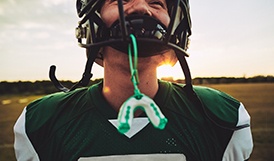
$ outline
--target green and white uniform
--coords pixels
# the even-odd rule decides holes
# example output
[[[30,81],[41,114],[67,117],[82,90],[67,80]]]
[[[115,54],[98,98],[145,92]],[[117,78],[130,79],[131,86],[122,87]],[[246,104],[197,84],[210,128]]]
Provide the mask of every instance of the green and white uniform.
[[[250,117],[242,104],[231,97],[223,93],[209,88],[194,86],[195,91],[203,104],[202,107],[195,99],[191,101],[182,85],[159,81],[159,89],[154,100],[168,120],[165,130],[155,129],[148,119],[145,114],[133,119],[133,124],[129,132],[124,135],[118,132],[115,126],[115,121],[117,117],[117,113],[107,102],[102,94],[102,82],[87,88],[80,88],[68,93],[57,93],[46,96],[29,104],[24,110],[16,123],[14,128],[15,134],[15,146],[16,156],[19,161],[32,160],[51,161],[56,160],[60,161],[91,160],[97,161],[114,160],[124,161],[125,160],[152,160],[205,161],[243,161],[249,158],[253,146],[250,128]]]

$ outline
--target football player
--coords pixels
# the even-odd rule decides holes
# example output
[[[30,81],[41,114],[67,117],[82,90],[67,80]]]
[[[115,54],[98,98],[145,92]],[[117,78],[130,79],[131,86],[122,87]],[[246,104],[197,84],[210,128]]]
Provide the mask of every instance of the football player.
[[[50,161],[54,160],[63,161],[73,161],[77,160],[86,161],[104,161],[108,160],[121,161],[149,160],[154,161],[172,160],[181,161],[243,161],[249,159],[253,146],[250,125],[250,117],[242,103],[228,95],[224,93],[210,88],[195,86],[191,85],[191,78],[188,66],[185,59],[188,55],[187,51],[189,38],[191,34],[191,22],[189,12],[189,0],[76,0],[78,14],[81,19],[76,30],[76,36],[80,46],[86,48],[87,62],[83,78],[74,86],[70,89],[63,86],[56,78],[54,74],[55,67],[51,68],[51,78],[56,87],[64,91],[46,96],[31,103],[25,108],[14,126],[15,138],[15,150],[17,159],[21,161],[32,160]],[[179,61],[185,76],[185,84],[172,83],[156,79],[156,68],[166,63],[173,64]],[[78,88],[87,84],[92,76],[90,72],[94,61],[104,67],[104,77],[102,81],[90,87]],[[125,117],[129,123],[121,129],[121,120],[116,120],[126,103]],[[155,125],[153,120],[160,115],[162,120],[162,126]]]

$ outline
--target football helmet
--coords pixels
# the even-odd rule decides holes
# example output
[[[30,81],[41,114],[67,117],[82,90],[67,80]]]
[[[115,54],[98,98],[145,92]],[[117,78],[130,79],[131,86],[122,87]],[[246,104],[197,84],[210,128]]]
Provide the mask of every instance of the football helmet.
[[[189,4],[188,0],[166,0],[170,21],[168,26],[163,25],[159,20],[147,15],[134,14],[126,16],[124,15],[123,0],[118,0],[119,19],[109,27],[106,26],[100,16],[100,9],[105,1],[106,0],[76,0],[76,7],[80,20],[76,29],[76,37],[78,40],[79,46],[86,48],[87,60],[85,71],[81,80],[69,90],[73,90],[79,86],[86,86],[92,76],[91,71],[92,66],[96,59],[100,59],[100,49],[105,46],[110,46],[127,54],[127,48],[130,41],[129,34],[133,34],[136,38],[139,45],[138,46],[139,55],[137,56],[144,57],[151,56],[162,52],[158,52],[168,49],[173,49],[175,52],[185,75],[186,85],[192,89],[191,81],[191,77],[187,63],[184,56],[188,56],[187,49],[188,49],[189,37],[191,34],[191,22],[189,10]],[[59,82],[55,76],[55,66],[52,66],[50,72],[50,77],[55,86],[62,91],[70,91]]]

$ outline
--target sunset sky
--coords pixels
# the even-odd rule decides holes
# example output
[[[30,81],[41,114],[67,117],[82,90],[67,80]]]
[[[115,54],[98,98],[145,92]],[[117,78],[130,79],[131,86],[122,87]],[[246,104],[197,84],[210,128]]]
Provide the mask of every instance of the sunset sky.
[[[190,0],[193,31],[189,52],[190,56],[187,60],[189,64],[193,77],[217,77],[221,76],[250,77],[257,75],[274,75],[274,0]],[[57,78],[64,80],[71,80],[75,81],[80,79],[84,69],[86,59],[85,54],[85,49],[78,47],[76,39],[74,35],[74,30],[79,19],[76,14],[75,4],[75,0],[0,0],[0,81],[37,80],[48,80],[48,72],[50,65],[55,64],[57,67]],[[178,63],[172,68],[159,70],[159,77],[167,77],[171,76],[177,79],[184,77]],[[94,78],[98,78],[103,77],[103,68],[94,65],[93,70]]]

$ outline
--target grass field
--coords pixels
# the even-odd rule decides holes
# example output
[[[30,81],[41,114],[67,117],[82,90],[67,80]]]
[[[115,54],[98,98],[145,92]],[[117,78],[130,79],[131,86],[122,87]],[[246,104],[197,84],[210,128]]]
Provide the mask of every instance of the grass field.
[[[242,84],[210,85],[206,85],[225,92],[240,100],[245,106],[251,116],[252,129],[252,133],[254,142],[254,149],[250,161],[272,161],[274,157],[274,84],[269,84],[266,83],[262,84]],[[13,141],[14,141],[12,129],[15,122],[24,107],[31,101],[41,96],[0,96],[0,157],[0,161],[14,161],[15,159],[13,148]]]

